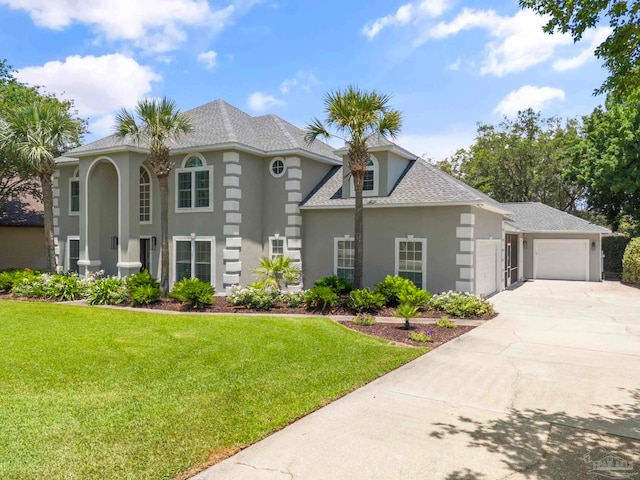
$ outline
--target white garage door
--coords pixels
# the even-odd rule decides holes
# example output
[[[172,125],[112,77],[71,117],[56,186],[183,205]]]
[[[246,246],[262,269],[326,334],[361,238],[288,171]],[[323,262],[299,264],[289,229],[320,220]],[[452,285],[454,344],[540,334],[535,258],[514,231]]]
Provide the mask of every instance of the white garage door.
[[[476,293],[480,295],[488,295],[497,291],[497,247],[498,243],[494,241],[484,241],[478,240],[476,244]]]
[[[543,279],[575,280],[588,281],[589,259],[589,240],[567,239],[534,239],[534,245],[533,274],[534,278]]]

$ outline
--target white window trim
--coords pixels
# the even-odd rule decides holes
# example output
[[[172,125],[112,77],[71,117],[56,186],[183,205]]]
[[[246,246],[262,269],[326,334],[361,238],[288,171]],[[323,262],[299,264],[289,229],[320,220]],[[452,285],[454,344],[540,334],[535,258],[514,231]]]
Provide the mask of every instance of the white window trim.
[[[216,237],[212,236],[173,236],[172,241],[173,246],[172,253],[172,260],[171,267],[173,271],[172,277],[172,287],[176,282],[176,275],[177,271],[176,266],[176,259],[177,241],[188,241],[192,243],[191,254],[192,279],[195,272],[195,252],[194,243],[197,241],[211,241],[211,285],[216,289],[216,252],[215,248],[216,244]]]
[[[71,190],[71,185],[74,181],[78,181],[78,185],[80,188],[79,168],[76,168],[72,177],[69,178],[68,204],[68,212],[69,216],[79,216],[80,213],[78,209],[78,211],[72,211],[71,209],[72,205]],[[79,207],[80,205],[80,200],[79,202]]]
[[[427,238],[412,238],[406,237],[404,238],[395,238],[395,248],[394,269],[394,273],[397,277],[399,274],[399,248],[400,242],[418,242],[422,243],[422,253],[423,251],[422,260],[422,289],[426,291],[427,281]]]
[[[338,271],[338,242],[341,241],[355,241],[354,237],[348,236],[345,236],[341,237],[334,237],[334,266],[333,270],[334,276],[338,275],[337,269]],[[354,267],[354,274],[355,272],[355,265]]]
[[[212,165],[207,165],[206,159],[200,153],[190,153],[184,157],[180,169],[175,169],[175,213],[211,212],[214,211],[213,205],[214,201],[213,195],[214,169]],[[178,187],[179,183],[178,181],[180,173],[192,173],[198,171],[209,171],[209,207],[193,207],[195,204],[195,174],[192,175],[192,207],[186,208],[179,208],[179,202]],[[191,157],[198,157],[203,163],[204,167],[196,167],[186,168],[184,167],[186,163]]]
[[[371,168],[374,173],[374,186],[373,190],[369,191],[363,191],[363,197],[380,196],[379,191],[379,177],[380,175],[379,162],[375,156],[370,154],[370,159],[373,164]],[[350,176],[350,189],[351,197],[355,197],[355,187],[354,185],[353,176]]]
[[[287,169],[287,164],[284,158],[282,157],[275,157],[270,161],[269,166],[269,172],[273,178],[279,178],[283,177],[286,173]],[[283,166],[283,171],[279,174],[275,174],[272,169],[274,164],[277,160],[282,161],[284,168]]]
[[[149,221],[139,221],[139,223],[144,225],[148,225],[152,224],[153,216],[153,184],[151,172],[142,164],[140,168],[144,169],[149,177]],[[138,218],[140,218],[140,197],[139,199]],[[139,190],[140,188],[140,182],[139,184]]]
[[[67,236],[66,243],[66,249],[64,262],[65,262],[64,268],[67,273],[70,269],[70,245],[71,241],[78,240],[76,241],[80,242],[80,236],[78,235],[70,235],[72,236]],[[79,253],[81,253],[80,248],[79,249]]]
[[[284,242],[283,245],[283,255],[286,257],[288,253],[287,244],[287,238],[283,236],[277,236],[279,237],[271,236],[269,238],[269,259],[273,259],[273,246],[272,241],[278,239],[276,240],[281,240]]]

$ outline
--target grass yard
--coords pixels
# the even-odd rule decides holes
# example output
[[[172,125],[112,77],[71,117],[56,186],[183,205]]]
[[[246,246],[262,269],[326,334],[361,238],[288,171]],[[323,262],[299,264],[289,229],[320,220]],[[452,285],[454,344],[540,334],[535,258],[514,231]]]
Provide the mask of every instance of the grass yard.
[[[359,334],[325,319],[300,319],[174,315],[0,300],[0,479],[173,479],[253,442],[339,396],[422,354],[426,350],[386,346],[386,342]]]

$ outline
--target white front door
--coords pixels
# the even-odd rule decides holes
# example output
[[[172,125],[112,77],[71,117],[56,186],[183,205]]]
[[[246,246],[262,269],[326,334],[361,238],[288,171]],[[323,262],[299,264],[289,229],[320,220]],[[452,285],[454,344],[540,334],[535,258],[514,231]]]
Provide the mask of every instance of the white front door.
[[[476,294],[486,296],[498,291],[498,282],[497,278],[498,266],[498,247],[501,243],[491,240],[477,240],[476,245]]]
[[[587,281],[589,269],[589,240],[585,239],[535,239],[533,242],[533,275],[534,279],[545,279],[574,280]]]

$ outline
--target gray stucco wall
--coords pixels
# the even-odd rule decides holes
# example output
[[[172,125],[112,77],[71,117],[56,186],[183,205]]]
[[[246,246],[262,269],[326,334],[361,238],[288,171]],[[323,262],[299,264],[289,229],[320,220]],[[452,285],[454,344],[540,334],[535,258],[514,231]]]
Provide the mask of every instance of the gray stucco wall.
[[[455,207],[412,207],[384,208],[366,208],[364,214],[364,284],[369,287],[395,273],[395,239],[412,235],[416,238],[427,238],[427,291],[438,292],[455,289],[458,276],[456,265],[456,256],[458,249],[456,238],[456,229],[459,225],[460,213],[467,213],[470,207]],[[334,238],[353,234],[354,214],[352,209],[333,209],[331,210],[303,210],[303,243],[304,287],[309,289],[318,278],[334,274]]]
[[[528,233],[523,235],[523,239],[527,242],[527,248],[523,249],[524,275],[526,279],[533,279],[533,239],[588,239],[590,244],[589,251],[589,281],[601,281],[601,263],[602,259],[601,240],[600,234],[588,234],[538,233],[536,234]],[[591,248],[591,242],[595,242],[595,249]]]
[[[70,187],[69,181],[78,167],[78,165],[59,167],[58,180],[59,195],[58,198],[59,214],[57,217],[59,235],[56,236],[58,240],[59,253],[58,257],[60,266],[64,267],[66,265],[67,253],[67,238],[70,236],[79,236],[79,214],[73,215],[69,215],[70,205],[69,191]]]

